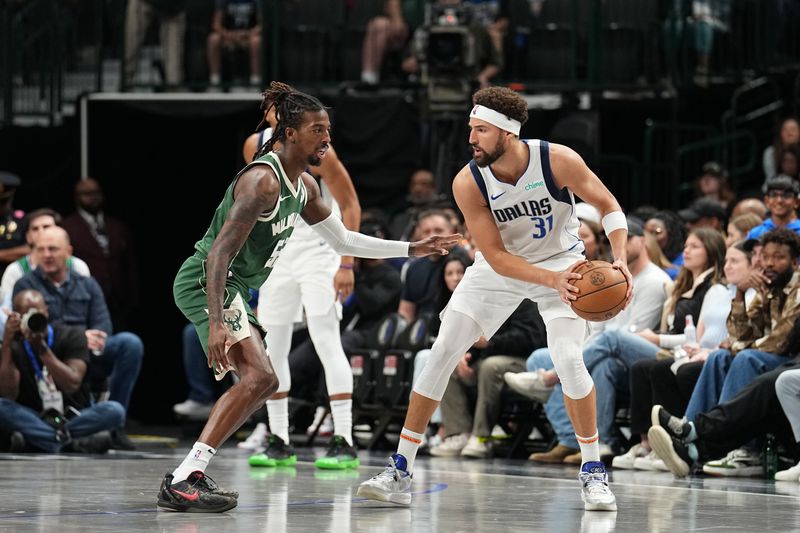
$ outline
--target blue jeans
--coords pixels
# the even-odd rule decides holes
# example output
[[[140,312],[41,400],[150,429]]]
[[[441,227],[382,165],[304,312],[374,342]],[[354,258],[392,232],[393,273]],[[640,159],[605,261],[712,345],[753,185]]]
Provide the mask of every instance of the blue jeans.
[[[614,423],[616,415],[616,398],[617,390],[627,390],[627,369],[638,360],[655,358],[660,348],[637,335],[619,330],[603,332],[584,348],[584,362],[594,382],[596,391],[597,421],[598,431],[604,444],[614,445],[617,432]],[[559,444],[578,449],[578,445],[572,425],[566,410],[560,383],[556,387],[545,405],[545,412],[558,438]],[[549,370],[554,367],[546,347],[533,352],[525,365],[530,372],[540,368]]]
[[[122,405],[127,412],[132,392],[140,372],[144,353],[143,343],[137,335],[127,332],[121,332],[108,337],[105,349],[101,355],[92,358],[89,369],[90,376],[94,379],[110,377],[109,391],[110,395],[109,399]]]
[[[36,449],[51,453],[56,453],[61,450],[61,445],[57,442],[55,429],[40,418],[38,413],[32,409],[5,398],[0,398],[0,428],[7,432],[18,432],[23,435],[27,444]],[[112,431],[122,427],[125,422],[125,410],[122,405],[114,401],[106,401],[92,406],[82,410],[80,416],[76,416],[66,423],[66,427],[72,437],[77,438],[94,434],[101,431]]]
[[[196,329],[193,324],[189,323],[184,328],[182,334],[182,343],[184,370],[189,389],[188,398],[197,402],[205,404],[213,403],[216,399],[215,386],[208,364],[208,360],[200,342]]]
[[[710,353],[703,367],[685,413],[685,418],[690,421],[694,421],[697,415],[708,411],[712,408],[729,400],[744,388],[758,376],[775,368],[786,361],[786,357],[751,349],[741,350],[734,358],[728,350],[720,349]]]

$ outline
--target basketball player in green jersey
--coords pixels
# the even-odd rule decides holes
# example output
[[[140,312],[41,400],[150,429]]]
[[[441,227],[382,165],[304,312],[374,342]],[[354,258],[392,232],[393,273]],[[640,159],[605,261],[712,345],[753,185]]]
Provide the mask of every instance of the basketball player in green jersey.
[[[347,230],[321,199],[317,182],[303,170],[310,166],[318,166],[330,143],[330,122],[325,108],[317,99],[274,81],[263,97],[276,106],[279,120],[271,138],[256,155],[256,159],[239,173],[228,188],[206,234],[195,246],[196,253],[184,262],[175,279],[174,292],[176,304],[197,329],[211,368],[220,376],[232,369],[241,379],[217,401],[198,440],[179,467],[165,476],[159,492],[158,507],[175,511],[204,512],[224,512],[236,506],[238,493],[220,489],[204,473],[209,461],[227,438],[277,390],[278,383],[263,342],[264,332],[254,315],[244,304],[249,288],[259,288],[267,278],[299,215],[340,254],[372,258],[444,254],[460,240],[460,235],[433,236],[413,243],[380,240]],[[277,141],[282,146],[278,152],[270,151]]]

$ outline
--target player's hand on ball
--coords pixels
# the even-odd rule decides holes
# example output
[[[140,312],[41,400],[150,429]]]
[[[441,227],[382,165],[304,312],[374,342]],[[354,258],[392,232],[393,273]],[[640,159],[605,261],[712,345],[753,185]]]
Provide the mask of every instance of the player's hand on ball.
[[[633,283],[632,276],[628,268],[626,261],[620,259],[616,259],[612,264],[613,267],[621,271],[625,277],[627,282],[627,291],[625,304],[621,309],[626,309],[633,296]]]
[[[554,272],[554,281],[551,286],[558,291],[559,296],[564,303],[568,304],[577,299],[577,295],[579,288],[573,285],[571,280],[577,280],[582,278],[582,275],[574,272],[578,267],[587,263],[587,260],[579,260],[563,272]]]
[[[457,233],[448,235],[437,235],[431,236],[419,241],[409,243],[409,256],[418,256],[416,257],[431,255],[447,255],[452,248],[462,240],[462,235]]]

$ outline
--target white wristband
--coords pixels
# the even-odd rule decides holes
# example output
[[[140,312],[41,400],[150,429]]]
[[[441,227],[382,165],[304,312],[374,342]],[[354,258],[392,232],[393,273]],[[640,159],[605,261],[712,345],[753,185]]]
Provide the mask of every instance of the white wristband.
[[[614,231],[620,229],[628,229],[626,217],[622,211],[614,211],[609,213],[602,218],[602,225],[607,236],[609,236]]]

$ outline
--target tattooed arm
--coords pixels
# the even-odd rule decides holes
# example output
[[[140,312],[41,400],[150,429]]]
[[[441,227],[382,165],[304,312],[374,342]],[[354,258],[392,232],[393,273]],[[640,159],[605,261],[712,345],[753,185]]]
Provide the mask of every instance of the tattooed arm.
[[[208,360],[210,368],[216,363],[218,368],[226,368],[230,365],[225,352],[226,330],[222,321],[225,286],[230,263],[245,242],[261,213],[274,207],[280,192],[280,185],[273,171],[267,165],[256,165],[240,176],[234,190],[234,202],[221,229],[208,253],[206,265],[208,309],[209,317]]]

